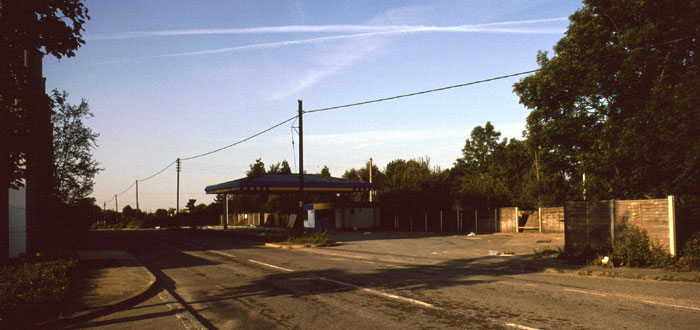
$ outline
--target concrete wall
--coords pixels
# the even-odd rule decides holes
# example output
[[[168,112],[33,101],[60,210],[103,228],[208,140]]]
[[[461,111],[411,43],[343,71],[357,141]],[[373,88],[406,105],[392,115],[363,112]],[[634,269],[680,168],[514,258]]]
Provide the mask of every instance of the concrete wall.
[[[27,252],[26,239],[26,191],[24,187],[22,187],[17,190],[13,189],[8,189],[9,195],[9,212],[9,257],[13,258],[18,256],[20,254]]]

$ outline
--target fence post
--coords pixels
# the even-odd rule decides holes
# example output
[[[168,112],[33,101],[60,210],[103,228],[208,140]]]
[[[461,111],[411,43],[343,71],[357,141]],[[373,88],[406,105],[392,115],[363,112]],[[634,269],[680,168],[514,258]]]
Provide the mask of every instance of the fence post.
[[[475,220],[475,226],[474,230],[475,234],[478,234],[478,215],[476,207],[475,209],[475,214],[474,212]]]
[[[515,223],[514,225],[515,231],[515,233],[519,233],[519,229],[518,214],[518,207],[515,207],[514,219]]]
[[[669,248],[671,256],[676,256],[676,245],[675,214],[675,203],[674,196],[668,196],[668,206],[669,228]]]
[[[539,233],[542,233],[542,224],[541,211],[541,207],[538,207],[538,221]]]
[[[589,203],[590,202],[586,201],[586,228],[587,244],[587,254],[588,254],[591,248],[590,239],[590,216]]]
[[[441,209],[440,214],[440,231],[443,232],[443,212]]]
[[[610,200],[609,204],[610,212],[610,228],[611,244],[614,244],[615,240],[615,202],[614,200]]]
[[[424,218],[425,232],[428,232],[428,226],[427,211],[424,211]]]
[[[498,214],[498,208],[494,209],[494,216],[495,222],[494,220],[495,228],[495,232],[498,232]]]

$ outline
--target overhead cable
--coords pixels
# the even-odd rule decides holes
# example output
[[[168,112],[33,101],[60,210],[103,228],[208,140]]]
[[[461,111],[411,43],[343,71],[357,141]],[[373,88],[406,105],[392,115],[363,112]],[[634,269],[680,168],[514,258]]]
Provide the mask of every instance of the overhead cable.
[[[173,161],[164,168],[156,173],[144,179],[139,180],[137,181],[142,182],[150,179],[162,173],[169,168],[178,161]]]
[[[299,116],[297,115],[294,116],[266,129],[239,141],[217,149],[201,154],[193,156],[179,159],[182,161],[193,159],[201,157],[221,151],[242,143],[261,135],[278,127],[284,124],[293,120]]]
[[[497,80],[508,78],[521,75],[533,73],[541,70],[542,69],[533,70],[522,72],[501,76],[466,83],[433,89],[417,92],[389,97],[366,101],[331,107],[317,109],[304,111],[304,113],[310,113],[326,111],[362,105],[386,101],[401,98],[435,92],[472,85]]]

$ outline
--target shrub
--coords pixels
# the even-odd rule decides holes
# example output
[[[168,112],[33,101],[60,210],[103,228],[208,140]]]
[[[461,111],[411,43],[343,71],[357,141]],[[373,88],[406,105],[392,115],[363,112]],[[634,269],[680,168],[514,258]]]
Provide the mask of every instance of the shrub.
[[[60,311],[60,305],[64,298],[69,286],[72,273],[78,262],[73,258],[53,260],[24,260],[15,264],[0,266],[0,283],[9,285],[0,285],[0,328],[9,328],[26,327],[32,324],[55,315]]]
[[[700,232],[696,232],[687,240],[681,253],[681,257],[679,260],[679,267],[683,270],[689,271],[696,270],[700,270]]]
[[[323,230],[324,231],[305,232],[302,237],[289,237],[286,242],[290,244],[310,244],[320,246],[327,246],[332,244],[332,241],[328,237],[327,231]]]
[[[612,247],[611,257],[615,265],[637,267],[644,267],[651,263],[651,248],[648,236],[646,230],[640,230],[637,226],[633,226],[630,228],[624,230],[623,237],[619,240],[615,241]]]

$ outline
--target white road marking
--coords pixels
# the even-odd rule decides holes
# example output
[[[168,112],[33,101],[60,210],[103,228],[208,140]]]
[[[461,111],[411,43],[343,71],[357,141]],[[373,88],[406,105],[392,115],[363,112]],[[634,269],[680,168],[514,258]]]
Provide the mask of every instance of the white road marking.
[[[377,295],[408,302],[425,307],[436,309],[441,309],[433,305],[419,300],[409,298],[388,293],[381,291],[363,287],[331,279],[321,277],[320,279],[329,282],[349,287]]]
[[[685,309],[697,311],[700,311],[700,308],[680,305],[670,304],[659,302],[648,300],[637,299],[637,298],[617,294],[613,294],[613,296],[617,296],[621,298],[625,298],[627,299],[640,301],[645,303],[663,306],[667,307]],[[598,293],[590,291],[581,290],[573,289],[564,289],[564,291],[568,291],[573,292],[588,294],[600,296],[609,296],[606,294]]]
[[[184,306],[177,301],[167,289],[161,288],[160,292],[158,293],[158,297],[164,302],[169,309],[176,312],[175,315],[181,323],[185,329],[190,330],[207,330],[209,329],[196,319],[190,312],[186,310]]]
[[[435,309],[439,309],[439,308],[431,304],[418,300],[396,295],[381,291],[363,287],[352,284],[331,279],[323,277],[320,277],[321,280],[333,283],[352,288],[370,293],[381,296],[404,301],[408,302],[425,307]],[[294,270],[269,264],[254,260],[250,259],[247,261],[268,267],[286,272],[294,272]]]
[[[691,310],[700,311],[700,308],[685,306],[679,305],[669,304],[658,302],[646,300],[642,300],[642,302],[648,303],[651,304],[660,305],[668,307],[678,308],[687,309]]]
[[[250,259],[248,259],[248,261],[254,263],[265,266],[271,268],[279,270],[286,272],[294,272],[294,270],[269,264],[262,262]]]
[[[526,330],[539,330],[539,329],[522,325],[517,324],[513,323],[506,323],[505,325],[507,326],[516,328]]]
[[[223,252],[216,250],[206,250],[206,252],[217,254],[230,258],[235,258],[237,257],[233,255],[228,253]]]
[[[606,294],[594,292],[592,291],[583,290],[573,289],[562,289],[565,291],[580,293],[593,295],[602,296],[607,296]]]

